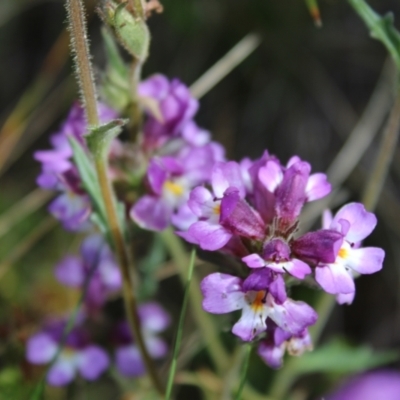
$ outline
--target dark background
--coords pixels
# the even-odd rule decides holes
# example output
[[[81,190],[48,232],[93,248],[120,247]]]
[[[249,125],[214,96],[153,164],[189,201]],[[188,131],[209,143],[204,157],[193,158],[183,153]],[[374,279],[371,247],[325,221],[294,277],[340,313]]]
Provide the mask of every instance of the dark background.
[[[285,161],[294,153],[311,162],[315,171],[325,171],[357,122],[368,101],[381,74],[387,53],[380,43],[372,39],[363,23],[345,1],[320,0],[323,28],[315,28],[303,0],[164,0],[165,13],[151,17],[149,23],[152,34],[151,55],[144,69],[144,77],[157,71],[191,84],[244,36],[253,30],[262,36],[262,45],[202,99],[197,122],[212,132],[214,138],[226,145],[229,158],[258,157],[265,148]],[[62,1],[0,0],[0,127],[24,96],[25,104],[9,132],[25,123],[20,139],[11,147],[0,146],[0,157],[7,160],[0,174],[0,210],[4,211],[36,186],[34,181],[39,169],[31,155],[35,149],[46,148],[49,134],[56,129],[76,96],[76,87],[71,75],[71,61],[67,54],[68,43],[64,38],[50,57],[48,53],[65,27],[65,10]],[[384,268],[379,274],[363,277],[357,281],[357,295],[353,306],[337,307],[324,334],[325,340],[336,333],[347,336],[353,343],[368,343],[376,348],[395,349],[400,346],[400,281],[399,250],[400,216],[396,211],[399,204],[400,153],[397,152],[386,188],[392,196],[395,208],[381,200],[378,209],[379,226],[366,243],[382,247],[388,252]],[[26,298],[31,284],[41,274],[38,259],[50,253],[48,239],[40,238],[13,266],[18,276],[25,276],[19,290],[1,292],[11,283],[0,283],[0,295],[4,304],[11,307]],[[344,185],[349,200],[359,200],[374,159],[379,136],[363,161],[363,173],[349,176]],[[92,51],[100,73],[104,58],[99,30],[99,17],[91,12],[89,22]],[[19,228],[8,241],[0,239],[0,256],[7,259],[10,249],[3,244],[17,245],[20,235],[28,234],[45,214],[40,212]],[[391,10],[400,19],[400,2],[381,0],[368,2],[381,14]],[[55,233],[56,248],[63,249],[61,233]],[[4,128],[0,133],[0,144],[5,135]],[[9,312],[3,311],[3,318],[10,318]]]

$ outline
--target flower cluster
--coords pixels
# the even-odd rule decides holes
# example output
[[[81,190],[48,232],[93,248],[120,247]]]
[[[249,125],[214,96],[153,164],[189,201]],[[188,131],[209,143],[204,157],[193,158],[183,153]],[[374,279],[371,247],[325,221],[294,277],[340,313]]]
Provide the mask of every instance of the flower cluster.
[[[325,175],[321,173],[312,174],[310,164],[295,156],[284,166],[279,160],[265,152],[261,158],[252,162],[248,160],[241,162],[216,162],[212,170],[210,187],[198,186],[190,192],[188,206],[198,219],[185,230],[180,231],[179,235],[188,241],[210,251],[221,250],[239,257],[246,268],[244,276],[236,276],[224,273],[213,273],[202,280],[201,288],[204,296],[203,308],[210,313],[223,314],[241,310],[242,315],[231,331],[245,342],[260,339],[259,354],[271,367],[280,367],[285,349],[291,354],[299,354],[312,347],[308,327],[317,321],[317,313],[304,302],[291,300],[287,295],[286,282],[296,280],[311,280],[313,276],[322,289],[329,293],[337,295],[340,303],[353,301],[355,289],[353,279],[356,274],[371,274],[381,269],[384,256],[382,248],[360,248],[360,242],[370,234],[376,225],[376,218],[359,203],[351,203],[341,208],[334,217],[327,211],[324,215],[323,229],[298,235],[300,213],[305,203],[322,198],[330,192],[331,188]]]
[[[186,229],[196,219],[187,204],[190,191],[193,187],[210,182],[212,166],[215,162],[224,160],[224,150],[220,145],[210,140],[210,133],[198,127],[193,118],[198,108],[198,101],[192,97],[187,87],[176,79],[169,81],[162,75],[155,75],[140,83],[138,91],[148,116],[143,129],[143,140],[141,144],[142,150],[149,159],[146,178],[147,191],[132,208],[130,214],[133,220],[143,228],[156,231],[161,231],[171,224],[179,229]]]
[[[122,180],[130,195],[119,194],[119,200],[131,209],[126,214],[142,228],[158,232],[172,225],[180,237],[206,251],[220,251],[237,258],[240,264],[240,271],[216,272],[205,277],[201,283],[204,310],[214,314],[223,314],[241,310],[241,316],[231,331],[243,341],[257,341],[259,355],[273,368],[280,368],[285,352],[298,355],[313,347],[308,329],[319,317],[310,305],[290,298],[290,286],[304,280],[336,296],[339,303],[352,303],[355,292],[354,278],[360,274],[371,274],[382,269],[384,254],[381,248],[361,247],[361,242],[375,229],[376,217],[359,203],[345,204],[334,216],[328,211],[324,212],[322,229],[300,234],[300,217],[304,204],[323,198],[330,193],[331,187],[324,173],[311,173],[311,165],[294,155],[285,165],[266,151],[258,160],[226,161],[222,146],[212,141],[210,133],[200,128],[193,120],[198,108],[198,101],[191,96],[189,89],[178,80],[169,80],[161,75],[155,75],[140,83],[138,90],[139,99],[146,117],[141,134],[137,136],[134,151],[139,167],[136,171],[129,171],[130,147],[115,139],[111,150],[109,174],[114,181]],[[89,232],[81,247],[80,256],[67,256],[56,266],[55,274],[59,282],[69,287],[85,289],[84,309],[79,323],[66,338],[66,345],[49,372],[48,379],[51,384],[61,385],[71,381],[78,370],[85,379],[96,379],[110,364],[108,353],[94,342],[86,327],[105,322],[104,306],[108,300],[118,294],[122,284],[120,272],[108,245],[89,221],[93,208],[73,159],[69,138],[73,138],[87,151],[83,137],[87,128],[81,106],[75,105],[60,131],[50,139],[54,149],[35,152],[35,157],[43,166],[37,183],[43,188],[56,190],[61,193],[50,205],[50,212],[59,219],[67,230]],[[98,329],[109,331],[109,345],[115,350],[115,366],[125,376],[138,376],[145,372],[139,351],[125,321],[114,321]],[[169,325],[169,317],[155,302],[140,306],[139,312],[146,343],[152,357],[159,358],[166,354],[167,346],[157,335]],[[47,363],[53,358],[62,338],[60,327],[66,325],[64,319],[55,326],[51,324],[28,341],[27,357],[33,363]],[[99,103],[101,121],[106,122],[116,117],[118,113]],[[96,367],[89,371],[88,365],[94,363]]]

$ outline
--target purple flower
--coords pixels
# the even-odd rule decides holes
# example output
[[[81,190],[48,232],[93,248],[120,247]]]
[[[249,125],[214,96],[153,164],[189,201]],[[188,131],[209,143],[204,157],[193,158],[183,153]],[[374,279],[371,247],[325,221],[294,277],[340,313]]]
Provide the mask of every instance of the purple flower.
[[[180,136],[189,143],[195,145],[204,145],[209,139],[209,135],[207,131],[202,130],[191,120],[197,111],[198,107],[198,101],[191,94],[188,88],[176,78],[170,81],[163,75],[157,74],[147,79],[139,84],[138,91],[149,117],[144,126],[144,147],[148,150],[154,150],[164,145],[167,141]]]
[[[283,362],[283,357],[286,351],[287,351],[289,355],[296,356],[300,356],[306,351],[311,351],[313,347],[311,339],[307,329],[305,329],[297,335],[291,335],[280,328],[273,324],[269,324],[273,327],[267,330],[267,337],[261,341],[258,347],[258,353],[265,363],[272,368],[276,369],[281,367]]]
[[[50,368],[47,374],[47,380],[50,385],[57,386],[62,386],[72,382],[78,371],[83,378],[89,380],[96,380],[109,367],[109,358],[107,354],[101,347],[91,344],[87,333],[80,327],[76,327],[67,336],[66,343],[54,363]],[[66,324],[64,321],[57,321],[47,325],[44,330],[30,337],[27,342],[26,356],[27,360],[33,364],[46,364],[53,360],[57,353],[58,349]]]
[[[380,371],[370,372],[353,378],[348,381],[335,392],[325,399],[329,400],[399,400],[400,388],[400,375],[399,371],[383,370]]]
[[[81,257],[69,256],[65,257],[56,267],[55,274],[58,280],[63,284],[67,286],[81,288],[84,284],[90,273],[91,275],[90,280],[85,299],[85,303],[88,309],[93,311],[99,309],[106,301],[109,296],[119,290],[122,285],[122,280],[119,268],[109,247],[100,235],[93,235],[86,238],[81,247]]]
[[[139,314],[143,335],[149,354],[156,359],[164,357],[168,350],[167,343],[156,335],[166,329],[170,323],[170,319],[167,313],[156,303],[147,303],[139,306]],[[117,369],[122,375],[130,377],[143,375],[145,372],[145,367],[142,360],[139,349],[132,338],[127,322],[121,322],[116,327],[114,334],[114,341],[117,345],[115,352],[115,360]]]
[[[343,235],[343,241],[336,253],[335,259],[328,262],[321,261],[317,267],[315,274],[316,280],[327,293],[336,294],[346,295],[338,298],[340,303],[353,301],[355,289],[353,278],[356,274],[371,274],[379,271],[382,267],[385,254],[382,249],[374,247],[359,248],[357,245],[371,233],[376,225],[376,218],[374,214],[367,211],[361,203],[351,203],[342,207],[337,213],[334,218],[327,212],[324,217],[324,225],[327,226]]]
[[[246,192],[246,188],[244,183],[240,166],[234,162],[219,163],[214,164],[211,176],[211,180],[212,192],[203,187],[197,187],[191,192],[188,204],[190,208],[199,220],[192,224],[186,232],[178,233],[188,241],[199,245],[202,249],[209,250],[216,250],[221,248],[229,242],[234,235],[242,236],[253,239],[262,239],[265,234],[265,226],[264,222],[260,216],[244,199]]]
[[[238,310],[242,310],[242,315],[238,322],[231,328],[233,333],[245,341],[251,341],[259,334],[267,330],[267,318],[269,318],[279,327],[292,335],[296,335],[303,331],[306,327],[315,323],[317,316],[314,310],[306,304],[302,302],[296,302],[287,298],[280,305],[270,288],[266,287],[262,290],[253,290],[247,291],[242,280],[231,275],[219,273],[213,273],[204,278],[201,284],[201,288],[204,297],[203,302],[203,309],[214,314],[223,314]]]
[[[63,226],[66,230],[75,231],[86,230],[90,226],[88,221],[91,211],[91,207],[90,200],[81,187],[81,183],[77,169],[73,163],[72,158],[73,153],[68,138],[73,137],[85,148],[83,137],[87,131],[87,126],[85,118],[84,109],[77,103],[73,105],[66,120],[63,124],[59,132],[51,136],[50,141],[53,148],[50,150],[42,150],[34,153],[34,158],[42,164],[42,170],[37,179],[37,184],[44,189],[56,190],[62,193],[49,205],[49,211],[54,217],[62,222]],[[115,111],[100,103],[98,106],[100,119],[104,124],[117,116]]]
[[[145,229],[159,231],[164,229],[172,223],[176,228],[185,230],[196,220],[195,216],[187,205],[190,191],[193,187],[209,181],[211,174],[211,169],[215,161],[215,154],[211,144],[200,147],[186,148],[181,151],[179,157],[154,157],[150,162],[147,174],[148,187],[149,186],[152,194],[143,195],[131,209],[130,214],[133,220],[140,226]]]

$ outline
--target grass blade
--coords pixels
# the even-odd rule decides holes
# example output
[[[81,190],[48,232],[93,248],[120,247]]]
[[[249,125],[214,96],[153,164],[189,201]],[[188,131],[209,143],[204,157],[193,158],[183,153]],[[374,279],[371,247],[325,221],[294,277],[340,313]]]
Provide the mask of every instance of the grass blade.
[[[181,310],[179,319],[178,326],[173,352],[173,356],[169,373],[168,381],[166,391],[165,399],[169,400],[172,392],[173,384],[176,371],[178,355],[182,339],[184,321],[186,313],[187,306],[189,298],[190,286],[192,280],[195,261],[196,251],[194,248],[191,253],[188,271],[187,281],[185,287],[184,296]]]

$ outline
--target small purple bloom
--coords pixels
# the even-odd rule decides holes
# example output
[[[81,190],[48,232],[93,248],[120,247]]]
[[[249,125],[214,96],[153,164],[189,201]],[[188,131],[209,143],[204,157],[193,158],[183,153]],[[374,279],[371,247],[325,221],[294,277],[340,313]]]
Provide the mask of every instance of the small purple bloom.
[[[66,344],[49,370],[47,376],[47,380],[50,385],[57,386],[63,386],[71,382],[78,372],[84,378],[91,381],[98,379],[103,372],[109,367],[109,358],[107,354],[101,347],[91,344],[86,332],[79,326],[73,329],[67,337]],[[32,336],[28,339],[26,353],[27,360],[33,364],[47,364],[56,356],[66,323],[58,321],[48,324],[43,331]]]
[[[265,339],[260,342],[258,349],[258,353],[265,363],[272,368],[276,369],[281,367],[283,362],[283,357],[286,351],[293,356],[300,356],[306,351],[311,351],[313,347],[311,339],[307,329],[305,329],[297,335],[291,335],[275,325],[272,325],[272,329],[268,329],[267,336]]]
[[[149,165],[147,176],[148,184],[152,193],[144,196],[132,207],[130,214],[133,220],[140,226],[145,229],[159,231],[165,229],[168,225],[172,223],[179,229],[185,230],[197,219],[188,206],[187,202],[189,197],[190,190],[197,185],[208,182],[210,179],[212,166],[215,162],[213,149],[210,144],[201,147],[187,148],[182,150],[179,156],[175,157],[161,157],[153,158]]]
[[[203,309],[211,313],[218,314],[228,313],[237,310],[242,310],[242,315],[238,322],[231,328],[233,333],[245,341],[251,341],[259,334],[263,332],[267,329],[267,318],[269,318],[285,331],[293,335],[298,334],[308,326],[314,324],[317,318],[315,311],[305,303],[301,302],[296,302],[290,299],[286,299],[282,304],[278,304],[272,294],[267,287],[263,290],[245,292],[242,286],[243,283],[241,279],[230,275],[218,273],[213,273],[204,278],[201,284],[201,288],[204,297],[203,302]]]
[[[119,290],[122,285],[122,280],[119,268],[109,247],[100,235],[93,235],[86,238],[81,247],[81,257],[67,256],[56,266],[55,273],[56,277],[62,284],[72,287],[82,287],[90,273],[90,280],[85,299],[85,303],[89,310],[96,310],[104,304],[109,296]]]
[[[156,303],[146,303],[139,306],[139,315],[144,338],[149,354],[156,359],[164,357],[168,350],[167,344],[160,338],[157,335],[168,327],[170,323],[170,319],[167,313]],[[143,375],[145,372],[145,367],[138,348],[132,338],[127,322],[121,322],[116,327],[114,334],[114,341],[117,345],[115,352],[115,360],[117,369],[122,375],[130,377]]]
[[[330,223],[330,229],[339,232],[344,238],[340,246],[335,253],[335,259],[328,261],[321,261],[317,267],[315,272],[316,280],[326,292],[334,294],[348,295],[338,298],[339,303],[349,303],[353,300],[355,289],[353,278],[355,274],[371,274],[379,271],[382,267],[385,254],[382,249],[373,247],[359,248],[358,244],[372,232],[376,225],[376,218],[374,214],[367,211],[361,203],[351,203],[342,207],[337,213],[333,219],[328,213],[325,213],[324,222],[326,224]]]
[[[191,120],[197,111],[198,107],[198,102],[191,94],[188,88],[176,78],[170,81],[163,75],[157,74],[145,80],[139,84],[138,91],[149,117],[144,126],[144,148],[153,150],[159,148],[167,141],[181,134],[190,144],[204,144],[208,139],[208,134],[204,131],[198,128]]]

